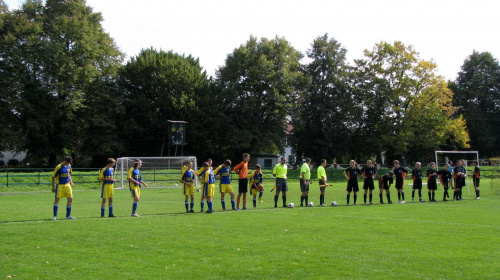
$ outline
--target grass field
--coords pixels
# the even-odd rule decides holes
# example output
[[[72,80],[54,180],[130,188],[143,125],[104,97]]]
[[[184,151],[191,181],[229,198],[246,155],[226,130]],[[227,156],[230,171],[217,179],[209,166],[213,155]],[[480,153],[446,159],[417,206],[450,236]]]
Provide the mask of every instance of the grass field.
[[[345,183],[337,183],[326,191],[326,202],[336,200],[340,206],[285,209],[273,207],[273,194],[266,190],[263,203],[256,210],[220,212],[220,197],[214,197],[214,214],[186,214],[181,189],[142,189],[138,211],[140,218],[130,217],[132,202],[128,190],[115,190],[115,213],[119,218],[100,218],[100,190],[74,188],[73,221],[64,220],[65,200],[60,204],[59,221],[51,221],[53,194],[48,191],[1,194],[0,230],[2,241],[0,249],[0,278],[33,279],[305,279],[500,279],[500,180],[483,179],[481,183],[481,200],[474,200],[473,189],[470,197],[464,189],[464,201],[378,205],[378,190],[374,194],[375,205],[346,206]],[[299,185],[294,181],[289,183],[288,201],[298,205],[300,201]],[[310,192],[311,201],[318,205],[319,193],[316,182]],[[195,211],[199,211],[200,193],[196,193]],[[406,186],[406,201],[411,201],[411,188]],[[391,187],[392,200],[397,201],[395,189]],[[363,196],[361,191],[358,196],[358,204],[362,204]],[[439,201],[442,197],[442,189],[435,195]]]

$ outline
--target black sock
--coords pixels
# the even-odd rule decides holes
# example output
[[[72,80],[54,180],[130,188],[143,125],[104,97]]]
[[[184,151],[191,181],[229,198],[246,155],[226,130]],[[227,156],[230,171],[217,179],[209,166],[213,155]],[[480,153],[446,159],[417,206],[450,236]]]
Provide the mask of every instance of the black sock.
[[[370,194],[369,195],[369,201],[371,204],[372,200],[372,196],[374,195]]]
[[[364,202],[366,205],[367,196],[366,192],[364,195]]]
[[[390,195],[389,193],[386,194],[388,202],[391,202]]]
[[[459,198],[461,201],[462,197],[462,191],[460,188],[459,193]]]
[[[380,202],[383,203],[383,194],[381,193],[379,194]]]
[[[286,207],[287,206],[286,201],[286,197],[284,194],[282,197],[283,203],[283,207]]]
[[[357,195],[355,192],[354,197],[354,204],[356,204],[357,199]]]
[[[320,205],[324,204],[324,195],[322,194],[320,194]]]
[[[432,200],[435,201],[435,192],[432,192]]]
[[[303,206],[303,202],[305,198],[304,196],[301,196],[301,202],[300,206]]]
[[[433,200],[431,198],[431,194],[432,193],[428,192],[429,201]]]
[[[414,198],[415,194],[415,190],[412,190],[412,201]]]
[[[405,192],[401,192],[402,200],[404,201],[405,200],[404,193]]]
[[[401,194],[402,193],[398,192],[398,201],[401,201]]]
[[[479,197],[479,190],[474,191],[476,192],[476,197]]]
[[[347,200],[347,204],[349,204],[350,200],[350,196],[348,193],[346,198]]]
[[[274,199],[275,207],[277,207],[277,204],[279,197],[275,195]]]
[[[421,199],[422,198],[421,189],[418,190],[419,199]]]
[[[305,202],[307,206],[308,203],[308,195],[305,196]]]

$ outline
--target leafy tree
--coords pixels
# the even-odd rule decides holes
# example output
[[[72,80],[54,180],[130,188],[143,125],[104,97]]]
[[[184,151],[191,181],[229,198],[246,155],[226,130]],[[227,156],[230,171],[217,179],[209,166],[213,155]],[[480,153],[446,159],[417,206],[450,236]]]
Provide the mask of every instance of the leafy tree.
[[[243,152],[258,153],[274,153],[283,150],[287,120],[295,113],[299,95],[302,91],[306,82],[299,62],[302,57],[301,53],[296,50],[283,38],[276,37],[271,40],[263,38],[259,41],[253,36],[245,44],[240,46],[227,56],[225,63],[216,73],[216,82],[218,90],[213,98],[215,110],[210,118],[215,133],[211,148],[227,156],[239,158]]]
[[[180,120],[187,121],[189,127],[187,152],[195,150],[197,146],[202,145],[202,139],[196,136],[197,130],[196,128],[202,117],[198,111],[197,98],[202,98],[208,87],[208,80],[205,72],[199,64],[199,60],[189,56],[180,55],[173,52],[158,51],[151,48],[143,50],[119,71],[118,86],[122,93],[123,105],[125,109],[121,124],[120,135],[127,153],[140,156],[159,156],[164,145],[163,157],[167,155],[168,139],[164,139],[168,129],[168,120]],[[199,125],[201,131],[206,123],[202,121]],[[174,150],[170,155],[174,156]]]
[[[468,147],[465,129],[463,122],[460,118],[452,119],[455,109],[451,104],[453,95],[444,82],[443,78],[435,74],[437,66],[432,62],[420,60],[418,54],[411,46],[406,46],[397,40],[393,45],[383,42],[376,44],[372,51],[365,50],[365,59],[356,60],[357,69],[355,85],[359,93],[359,98],[362,102],[364,112],[361,121],[359,137],[370,140],[371,145],[360,145],[361,149],[370,149],[374,152],[386,151],[389,159],[402,157],[407,154],[410,160],[423,160],[425,156],[441,146],[448,144],[457,147],[463,148]]]
[[[479,52],[475,51],[464,61],[455,83],[449,83],[455,94],[454,105],[458,107],[457,115],[462,113],[467,122],[467,128],[470,134],[472,148],[478,150],[485,156],[494,156],[498,155],[498,147],[500,147],[500,63],[488,52]]]
[[[103,19],[99,13],[94,13],[90,7],[86,6],[84,0],[49,0],[45,1],[27,0],[20,9],[2,17],[4,21],[0,29],[0,56],[0,79],[9,86],[2,88],[2,96],[5,96],[9,111],[13,113],[19,126],[19,134],[23,136],[15,145],[20,149],[26,149],[31,159],[48,159],[48,164],[52,166],[56,161],[56,157],[68,152],[76,153],[82,146],[82,140],[79,134],[82,130],[82,124],[79,117],[80,111],[85,109],[85,99],[94,82],[113,72],[108,69],[117,67],[122,58],[110,36],[104,32],[100,23]]]
[[[307,50],[307,56],[312,61],[305,66],[305,73],[310,80],[310,83],[302,98],[302,104],[299,108],[300,116],[294,120],[295,138],[297,142],[297,153],[299,157],[310,157],[316,162],[323,158],[330,160],[334,158],[339,158],[350,153],[346,150],[350,142],[355,120],[360,111],[356,101],[350,91],[349,86],[348,66],[346,62],[346,56],[347,50],[338,42],[326,34],[315,39],[311,45],[311,49]]]

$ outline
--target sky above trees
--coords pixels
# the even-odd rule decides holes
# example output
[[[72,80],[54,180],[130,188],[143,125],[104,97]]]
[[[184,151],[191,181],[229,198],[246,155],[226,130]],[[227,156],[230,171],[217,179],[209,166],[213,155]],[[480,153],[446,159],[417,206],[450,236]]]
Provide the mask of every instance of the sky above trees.
[[[216,69],[223,64],[228,54],[248,40],[249,36],[273,38],[277,35],[286,38],[294,48],[305,54],[316,37],[327,33],[341,43],[347,50],[348,63],[353,64],[353,60],[362,58],[364,49],[371,49],[373,45],[382,41],[389,42],[400,41],[407,45],[412,45],[422,59],[433,60],[438,66],[437,73],[454,81],[464,60],[474,50],[481,52],[490,52],[496,57],[500,57],[500,39],[497,35],[500,31],[500,17],[496,14],[500,9],[500,2],[488,0],[444,1],[399,1],[393,0],[371,1],[367,0],[349,1],[329,1],[317,0],[303,1],[289,0],[265,1],[261,0],[249,1],[234,1],[230,0],[204,1],[199,0],[179,1],[150,0],[146,1],[120,0],[87,0],[87,4],[104,16],[103,27],[116,42],[117,46],[130,58],[138,54],[142,49],[150,47],[198,57],[201,65],[209,75],[214,75]],[[10,8],[16,8],[24,1],[18,0],[5,1]]]

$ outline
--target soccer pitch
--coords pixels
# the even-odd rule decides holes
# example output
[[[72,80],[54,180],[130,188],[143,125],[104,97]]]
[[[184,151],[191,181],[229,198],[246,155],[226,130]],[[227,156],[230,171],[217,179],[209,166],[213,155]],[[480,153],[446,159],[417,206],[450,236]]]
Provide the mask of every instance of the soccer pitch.
[[[406,204],[378,205],[378,190],[374,191],[374,205],[363,206],[363,192],[358,192],[358,206],[346,206],[345,183],[338,183],[326,190],[326,202],[337,201],[339,206],[301,208],[298,181],[290,180],[287,201],[296,203],[294,209],[274,208],[273,195],[268,187],[263,197],[264,202],[253,209],[251,197],[247,201],[250,210],[221,212],[219,194],[214,199],[214,214],[200,214],[200,192],[195,193],[195,214],[186,214],[181,189],[142,189],[137,218],[130,217],[132,202],[128,190],[115,190],[114,212],[119,218],[100,218],[100,189],[74,189],[74,200],[72,214],[78,220],[64,220],[66,200],[61,199],[58,221],[52,221],[53,194],[48,191],[1,195],[0,230],[2,239],[0,273],[0,278],[32,279],[293,279],[500,279],[500,190],[486,179],[481,181],[481,200],[474,200],[473,189],[470,196],[464,188],[464,200],[432,203],[411,203],[411,187],[405,186]],[[319,192],[316,181],[311,187],[310,199],[318,206]],[[391,187],[392,200],[397,201],[396,190]],[[438,201],[442,199],[442,187],[435,196]],[[424,186],[423,197],[427,201],[427,194]],[[226,206],[230,204],[226,194]]]

